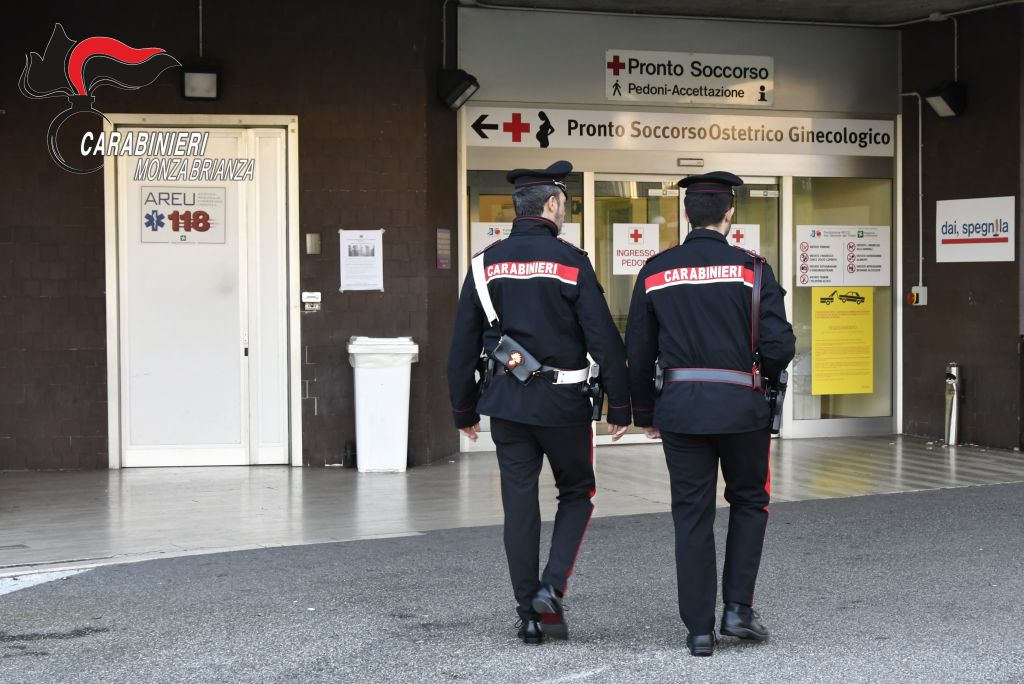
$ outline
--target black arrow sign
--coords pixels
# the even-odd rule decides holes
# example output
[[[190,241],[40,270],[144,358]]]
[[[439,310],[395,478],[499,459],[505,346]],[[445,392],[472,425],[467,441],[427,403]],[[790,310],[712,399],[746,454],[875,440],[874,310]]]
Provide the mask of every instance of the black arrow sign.
[[[488,130],[498,130],[499,126],[498,124],[485,124],[484,122],[488,116],[487,114],[481,114],[471,126],[471,127],[482,139],[488,139],[487,134],[483,131]]]

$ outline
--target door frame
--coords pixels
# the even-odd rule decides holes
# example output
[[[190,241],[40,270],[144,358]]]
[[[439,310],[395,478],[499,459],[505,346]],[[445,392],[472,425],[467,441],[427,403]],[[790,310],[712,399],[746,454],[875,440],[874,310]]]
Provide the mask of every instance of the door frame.
[[[103,131],[108,135],[116,125],[152,126],[158,128],[278,128],[285,131],[286,154],[287,292],[288,311],[287,316],[288,421],[289,465],[302,466],[301,347],[299,258],[298,117],[293,115],[191,115],[107,113]],[[108,416],[108,464],[111,469],[121,469],[123,459],[121,438],[123,413],[121,403],[120,294],[117,213],[117,157],[106,157],[103,170],[104,190],[107,384]]]

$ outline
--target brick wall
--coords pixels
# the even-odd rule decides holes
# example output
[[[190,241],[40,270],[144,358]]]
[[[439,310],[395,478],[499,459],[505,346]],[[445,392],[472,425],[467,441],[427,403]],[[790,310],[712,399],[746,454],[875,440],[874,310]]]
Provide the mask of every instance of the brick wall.
[[[968,87],[968,107],[963,117],[940,118],[924,104],[924,282],[928,287],[929,306],[904,308],[904,431],[939,439],[944,433],[944,368],[949,361],[961,362],[966,398],[962,406],[961,441],[1010,448],[1020,446],[1019,273],[1017,263],[935,263],[935,202],[939,200],[1017,195],[1020,210],[1021,168],[1021,42],[1022,10],[1017,6],[961,16],[959,20],[959,79]],[[953,78],[953,25],[947,22],[919,24],[903,30],[903,91],[925,90]],[[907,289],[918,281],[917,159],[917,111],[914,99],[904,97],[904,214],[904,270]]]
[[[221,62],[223,96],[215,102],[186,102],[180,98],[177,73],[165,73],[158,82],[134,94],[106,87],[97,91],[97,108],[106,112],[225,114],[293,114],[299,116],[300,222],[302,231],[322,234],[322,255],[301,257],[301,288],[324,292],[323,312],[303,316],[303,384],[311,398],[303,400],[304,462],[315,466],[339,461],[344,442],[354,440],[352,378],[344,344],[351,335],[412,335],[421,346],[420,362],[413,367],[410,447],[413,463],[427,463],[458,449],[447,406],[443,372],[457,288],[456,271],[436,271],[434,257],[435,227],[456,227],[456,117],[436,101],[433,78],[440,61],[441,0],[401,0],[383,5],[368,3],[318,3],[290,6],[265,1],[207,4],[204,25],[205,55]],[[159,45],[186,64],[197,57],[197,15],[194,3],[150,3],[140,17],[138,4],[125,1],[56,7],[22,5],[9,20],[20,29],[0,46],[0,144],[6,155],[0,174],[4,200],[0,204],[0,468],[102,468],[107,466],[103,188],[101,174],[78,176],[57,169],[45,150],[45,130],[51,118],[66,105],[63,100],[28,101],[15,87],[27,52],[43,50],[55,22],[61,22],[72,39],[108,34],[134,46]],[[338,293],[338,228],[385,228],[385,293]]]

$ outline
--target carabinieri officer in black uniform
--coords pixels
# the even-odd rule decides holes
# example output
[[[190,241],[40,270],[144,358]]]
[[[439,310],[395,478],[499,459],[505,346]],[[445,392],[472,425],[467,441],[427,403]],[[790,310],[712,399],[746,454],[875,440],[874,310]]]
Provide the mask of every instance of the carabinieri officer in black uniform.
[[[542,170],[514,169],[506,177],[515,187],[513,198],[517,218],[507,239],[494,243],[477,254],[462,288],[448,363],[448,379],[455,426],[475,442],[481,414],[491,416],[491,434],[496,445],[505,518],[504,541],[521,626],[518,635],[525,643],[541,643],[545,635],[562,638],[569,636],[561,604],[593,509],[591,498],[595,493],[591,397],[584,391],[594,387],[588,352],[598,364],[601,384],[607,390],[609,431],[617,441],[631,421],[624,346],[586,253],[558,237],[568,201],[564,178],[573,167],[562,160]],[[538,578],[540,529],[538,479],[545,453],[548,458],[559,494],[549,557],[542,576]],[[482,350],[493,360],[484,371],[482,394],[476,380]]]
[[[693,656],[713,655],[716,593],[716,561],[713,529],[718,465],[722,466],[730,512],[722,592],[725,605],[720,633],[763,642],[769,635],[752,606],[768,516],[769,492],[770,411],[764,384],[776,382],[795,354],[795,339],[784,310],[784,292],[763,257],[726,243],[734,211],[734,187],[743,181],[731,173],[715,172],[683,179],[677,184],[686,189],[684,205],[692,229],[682,244],[650,258],[637,278],[632,298],[626,336],[635,422],[652,438],[662,437],[670,477],[680,615],[688,630],[687,644]],[[656,364],[664,374],[656,383]]]

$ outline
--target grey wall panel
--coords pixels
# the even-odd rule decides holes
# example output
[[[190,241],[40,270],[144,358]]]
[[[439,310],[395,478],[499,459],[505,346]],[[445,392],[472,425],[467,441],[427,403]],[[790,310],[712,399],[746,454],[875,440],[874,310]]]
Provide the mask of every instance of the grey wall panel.
[[[771,56],[775,61],[775,102],[770,111],[834,112],[869,115],[895,115],[899,108],[899,35],[897,30],[827,27],[690,20],[662,18],[460,8],[459,15],[459,65],[480,79],[481,88],[474,100],[492,102],[606,105],[604,78],[605,50],[614,48],[679,52],[698,52]],[[638,103],[616,103],[618,108],[644,106]],[[742,106],[742,111],[765,111]]]

